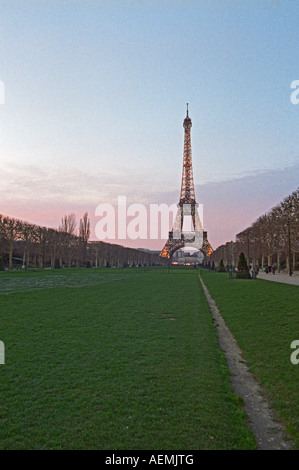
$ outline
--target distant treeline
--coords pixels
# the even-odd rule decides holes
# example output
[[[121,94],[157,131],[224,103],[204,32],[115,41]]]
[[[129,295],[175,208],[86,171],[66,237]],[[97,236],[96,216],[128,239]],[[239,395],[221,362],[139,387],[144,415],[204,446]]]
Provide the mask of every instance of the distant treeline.
[[[33,267],[43,268],[48,267],[52,268],[73,267],[110,267],[157,265],[165,264],[158,254],[125,247],[100,241],[89,241],[90,233],[90,220],[86,212],[80,220],[78,230],[74,213],[64,216],[58,229],[49,228],[33,224],[17,219],[0,215],[0,269],[5,266],[11,269],[18,266],[26,268]]]
[[[299,188],[274,207],[267,213],[259,217],[252,225],[236,235],[236,242],[232,241],[218,247],[212,254],[209,259],[204,260],[205,264],[219,266],[221,260],[223,260],[225,266],[237,265],[240,253],[243,252],[247,259],[247,263],[258,267],[270,266],[276,263],[278,271],[282,268],[289,269],[289,260],[291,259],[292,268],[295,269],[297,260],[295,255],[299,253]]]

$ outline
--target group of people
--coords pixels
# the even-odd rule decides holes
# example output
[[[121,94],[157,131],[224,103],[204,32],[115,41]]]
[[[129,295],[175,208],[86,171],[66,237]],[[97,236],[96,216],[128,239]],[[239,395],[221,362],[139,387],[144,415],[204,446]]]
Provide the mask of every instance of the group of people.
[[[265,269],[265,271],[268,275],[268,273],[271,273],[275,275],[276,268],[276,264],[275,263],[271,266],[267,266]]]
[[[257,274],[258,276],[259,269],[258,265],[254,266],[250,264],[249,269],[250,274],[252,278],[256,278]]]
[[[277,268],[277,266],[275,262],[273,265],[270,265],[262,269],[262,271],[263,271],[268,274],[268,273],[272,273],[274,276]],[[256,276],[257,275],[259,271],[259,269],[258,265],[254,266],[250,265],[250,266],[249,270],[252,277],[254,272]]]

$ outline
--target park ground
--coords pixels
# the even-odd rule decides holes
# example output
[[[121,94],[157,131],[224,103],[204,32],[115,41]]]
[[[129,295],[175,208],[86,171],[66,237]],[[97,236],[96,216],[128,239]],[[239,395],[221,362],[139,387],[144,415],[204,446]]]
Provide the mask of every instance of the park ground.
[[[29,272],[5,272],[0,274],[0,339],[5,345],[5,364],[0,366],[0,449],[174,449],[257,449],[255,439],[250,429],[242,400],[232,391],[229,372],[224,355],[219,346],[214,324],[198,277],[199,269],[128,268],[124,269],[72,269]],[[251,371],[261,384],[278,418],[284,423],[295,448],[299,448],[299,406],[298,401],[299,365],[292,365],[290,344],[299,337],[297,308],[299,287],[260,280],[229,280],[228,275],[201,270],[201,275],[227,324],[235,336]]]

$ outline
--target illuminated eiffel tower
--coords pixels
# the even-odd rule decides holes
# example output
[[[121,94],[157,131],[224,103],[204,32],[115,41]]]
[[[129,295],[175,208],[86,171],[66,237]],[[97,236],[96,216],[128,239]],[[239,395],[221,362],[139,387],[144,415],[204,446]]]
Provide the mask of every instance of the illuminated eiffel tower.
[[[198,205],[196,202],[193,175],[191,143],[191,132],[192,122],[188,113],[188,102],[187,105],[187,114],[183,124],[185,130],[184,137],[184,146],[183,167],[180,200],[177,206],[177,212],[172,231],[169,232],[169,237],[163,249],[160,254],[161,257],[170,259],[176,251],[184,247],[193,247],[200,251],[206,256],[210,256],[213,250],[207,239],[207,232],[203,231],[202,224],[198,212]],[[188,231],[184,230],[184,221],[188,219],[189,223]],[[193,223],[190,228],[190,221]]]

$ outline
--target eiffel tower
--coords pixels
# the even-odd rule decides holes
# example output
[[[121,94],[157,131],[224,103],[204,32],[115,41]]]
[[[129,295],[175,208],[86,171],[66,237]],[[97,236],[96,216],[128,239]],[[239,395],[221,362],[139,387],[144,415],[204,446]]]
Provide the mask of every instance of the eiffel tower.
[[[189,116],[187,102],[187,115],[183,122],[184,132],[184,146],[183,167],[180,200],[177,206],[177,212],[172,231],[169,232],[169,237],[163,249],[160,254],[161,257],[170,259],[176,251],[184,247],[193,247],[202,252],[205,256],[209,256],[213,251],[207,237],[207,232],[203,230],[200,218],[198,212],[198,205],[196,202],[193,175],[191,143],[191,132],[192,122]],[[192,228],[188,227],[189,230],[184,230],[184,222],[187,215],[190,224],[190,219],[192,222]]]

